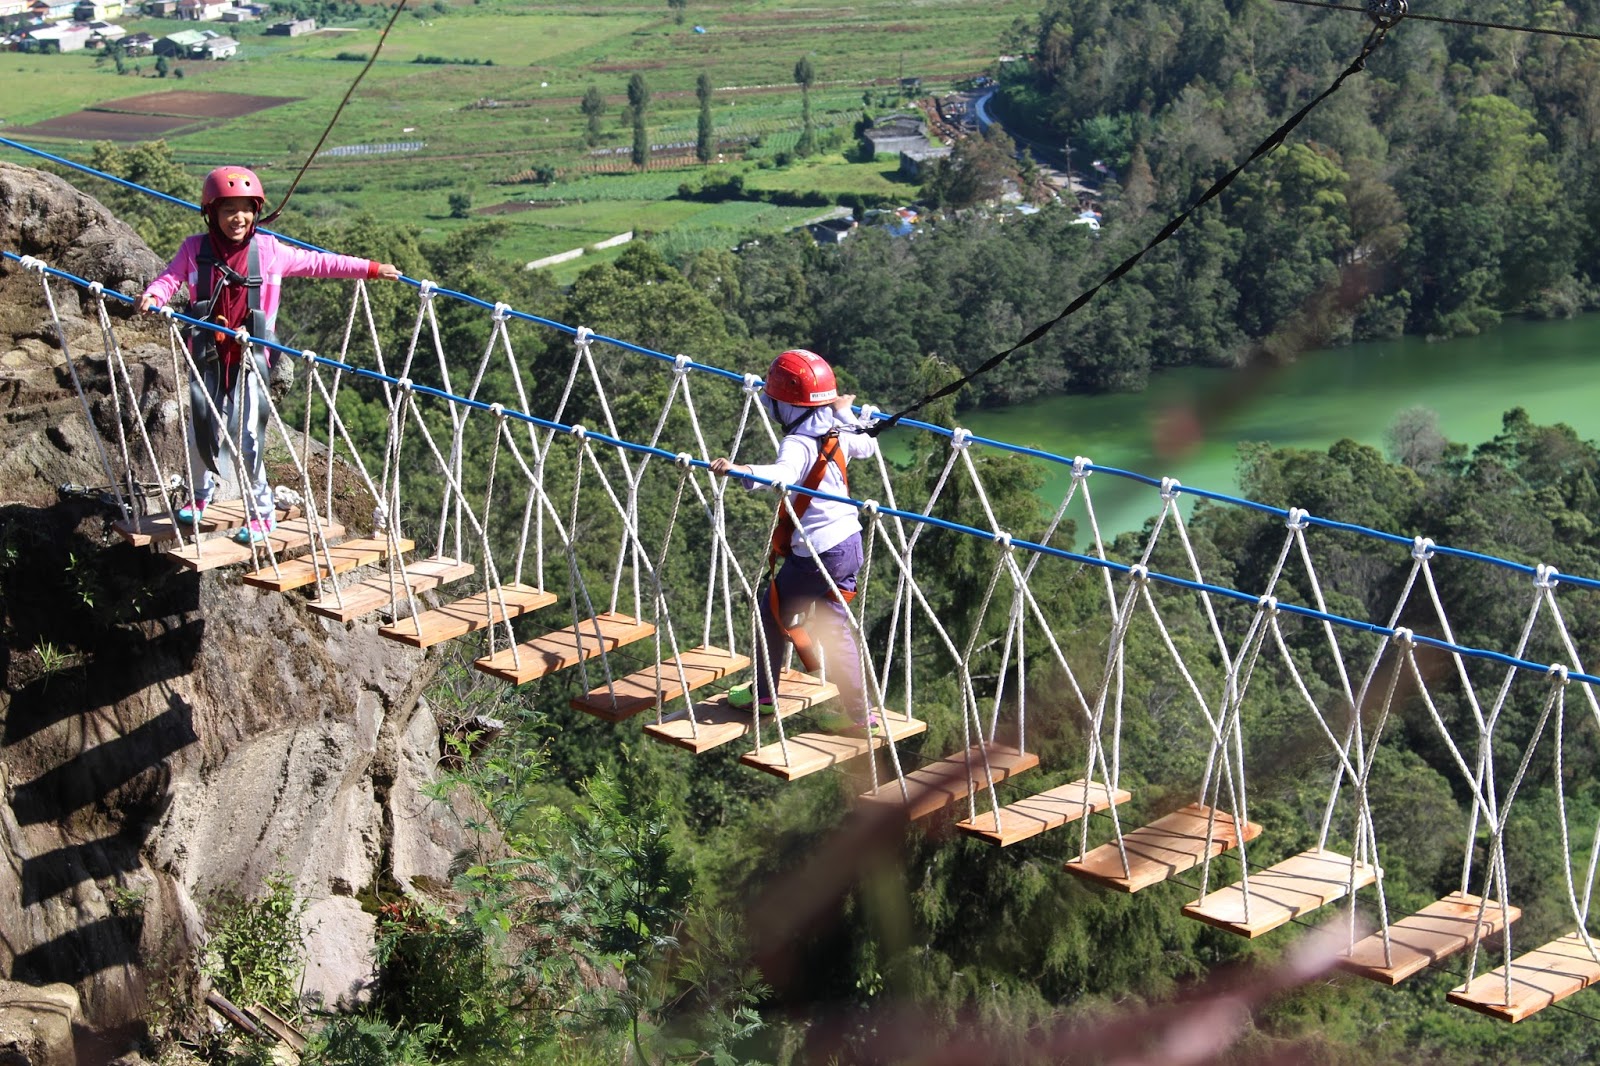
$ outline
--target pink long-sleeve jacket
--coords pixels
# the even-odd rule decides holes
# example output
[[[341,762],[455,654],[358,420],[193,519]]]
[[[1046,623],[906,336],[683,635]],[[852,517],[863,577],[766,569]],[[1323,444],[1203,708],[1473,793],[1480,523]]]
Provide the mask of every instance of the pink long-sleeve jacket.
[[[261,308],[270,330],[274,330],[280,297],[282,279],[286,277],[353,278],[376,279],[380,263],[362,258],[307,250],[279,242],[269,234],[260,234],[256,237],[263,282],[261,289]],[[148,285],[145,291],[163,304],[168,303],[181,286],[187,285],[189,294],[193,299],[197,285],[197,258],[204,235],[198,234],[184,239],[177,253],[161,274]]]

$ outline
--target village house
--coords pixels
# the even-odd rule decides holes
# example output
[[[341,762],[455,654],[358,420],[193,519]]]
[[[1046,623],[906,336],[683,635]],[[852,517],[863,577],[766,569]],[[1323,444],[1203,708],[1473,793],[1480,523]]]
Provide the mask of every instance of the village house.
[[[71,18],[76,6],[76,0],[32,0],[27,9],[27,13],[32,17],[45,21],[58,21]]]
[[[876,120],[861,135],[874,148],[874,153],[896,153],[909,149],[923,149],[931,146],[927,133],[927,125],[919,116],[903,113],[894,113]]]
[[[150,34],[141,32],[124,37],[121,42],[124,53],[130,57],[138,57],[152,54],[155,39]]]
[[[90,44],[91,30],[85,25],[70,24],[39,27],[21,35],[21,50],[32,52],[68,52],[82,50]]]
[[[79,0],[74,10],[74,18],[78,21],[87,23],[106,22],[121,16],[124,10],[124,4],[119,0]]]
[[[201,45],[206,40],[199,30],[186,30],[174,33],[155,41],[152,49],[155,55],[170,58],[188,58],[192,49]]]
[[[255,12],[249,8],[235,6],[224,10],[220,20],[225,23],[243,23],[257,20]]]
[[[902,178],[919,182],[924,179],[927,168],[952,154],[952,149],[947,146],[935,147],[925,141],[923,146],[902,149],[899,154],[899,174]]]
[[[199,21],[215,21],[220,20],[224,11],[232,6],[231,0],[178,0],[178,18]]]
[[[315,32],[316,26],[314,19],[310,18],[299,18],[281,21],[272,25],[265,32],[269,34],[294,37]]]
[[[177,0],[144,0],[141,6],[142,13],[150,17],[173,17],[177,14],[178,4]]]
[[[92,40],[102,42],[114,42],[119,41],[127,35],[126,29],[119,25],[102,21],[95,21],[88,24]]]
[[[206,39],[197,48],[191,49],[191,57],[199,59],[219,60],[228,58],[236,54],[239,44],[237,40],[228,36],[217,35]]]
[[[29,6],[29,0],[0,0],[0,20],[14,20],[20,17],[25,17]]]

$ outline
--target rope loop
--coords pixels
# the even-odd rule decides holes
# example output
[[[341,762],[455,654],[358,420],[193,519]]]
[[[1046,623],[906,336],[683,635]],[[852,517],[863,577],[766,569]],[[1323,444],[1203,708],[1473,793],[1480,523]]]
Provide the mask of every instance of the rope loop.
[[[1092,465],[1092,461],[1089,457],[1081,456],[1075,456],[1072,461],[1072,472],[1074,480],[1081,480],[1088,477],[1094,471],[1087,469]]]
[[[232,332],[237,340],[241,345],[249,343],[252,339],[247,327],[242,326]]]
[[[1412,629],[1405,627],[1398,627],[1393,632],[1395,641],[1404,647],[1409,647],[1415,643],[1415,636]]]
[[[993,541],[1004,550],[1009,552],[1013,549],[1012,536],[1009,532],[1003,531],[998,531],[993,536]]]
[[[1554,663],[1549,666],[1548,671],[1548,675],[1557,680],[1564,686],[1569,683],[1569,669],[1566,665],[1558,663]]]
[[[1414,537],[1411,553],[1414,560],[1423,561],[1433,558],[1435,542],[1430,538],[1419,536]]]
[[[578,326],[575,335],[575,343],[581,347],[588,344],[594,333],[590,327],[584,326]]]
[[[89,282],[88,290],[91,294],[98,297],[103,293],[104,287],[102,283],[98,281]]]
[[[687,452],[678,452],[674,459],[675,464],[681,469],[687,470],[691,468],[693,463],[693,458],[691,454]]]
[[[691,367],[692,361],[689,356],[682,354],[678,354],[673,361],[674,372],[680,376],[685,375]]]
[[[1278,601],[1276,597],[1269,594],[1264,594],[1258,600],[1258,609],[1270,615],[1276,615],[1278,612]]]
[[[1170,501],[1180,494],[1182,488],[1181,483],[1178,479],[1170,477],[1162,477],[1159,496],[1165,501]]]
[[[1286,522],[1286,528],[1296,531],[1303,531],[1307,526],[1307,520],[1309,513],[1305,508],[1291,507],[1288,512]]]
[[[317,353],[313,350],[308,348],[301,351],[300,356],[307,364],[314,363],[319,357]]]
[[[433,280],[429,279],[424,279],[419,284],[419,296],[424,301],[429,301],[434,297],[437,286]]]
[[[1366,13],[1376,26],[1384,30],[1389,30],[1398,24],[1408,14],[1408,0],[1366,0]]]
[[[408,377],[402,377],[395,382],[396,386],[400,391],[409,393],[413,388],[413,381]]]
[[[585,441],[587,437],[587,429],[581,424],[574,424],[570,430],[571,435],[581,441]]]
[[[871,423],[875,417],[880,413],[880,408],[875,405],[863,404],[860,408],[860,417],[863,422],[867,423]]]
[[[744,375],[743,388],[746,393],[752,393],[760,391],[763,385],[762,379],[757,375],[753,373],[747,373]]]
[[[489,410],[499,421],[504,421],[506,417],[506,412],[503,403],[495,402],[489,405]]]
[[[1141,585],[1147,584],[1149,579],[1149,574],[1148,567],[1142,563],[1131,565],[1128,572],[1130,578],[1135,582]]]
[[[858,509],[862,514],[866,515],[869,519],[874,520],[878,517],[880,506],[879,502],[874,499],[867,499],[860,503]]]
[[[45,271],[45,263],[36,257],[30,255],[26,255],[19,258],[19,264],[27,271],[38,273],[42,275]]]
[[[1543,589],[1554,589],[1558,584],[1560,572],[1556,567],[1545,564],[1537,564],[1534,582],[1536,588]]]
[[[496,322],[505,322],[511,309],[510,305],[497,301],[494,306],[492,314],[492,320]]]
[[[164,304],[156,309],[157,313],[170,321],[174,316],[175,312],[170,304]]]
[[[951,448],[958,450],[963,450],[970,447],[971,443],[970,439],[972,435],[970,430],[962,427],[958,427],[953,430],[951,440]]]

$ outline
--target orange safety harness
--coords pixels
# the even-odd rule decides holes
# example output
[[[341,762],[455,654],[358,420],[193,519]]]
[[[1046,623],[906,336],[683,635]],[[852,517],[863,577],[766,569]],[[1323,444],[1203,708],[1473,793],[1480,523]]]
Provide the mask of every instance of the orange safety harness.
[[[807,670],[817,670],[819,663],[812,641],[803,628],[797,625],[793,629],[785,624],[775,579],[783,558],[791,554],[791,542],[798,522],[804,515],[814,500],[814,495],[802,494],[799,499],[792,501],[792,510],[780,500],[777,519],[769,548],[767,590],[769,611],[774,621],[794,646],[796,653]],[[830,465],[837,467],[846,496],[849,492],[847,458],[839,445],[838,431],[834,430],[821,439],[817,458],[799,487],[814,491],[819,489]],[[837,589],[838,594],[844,604],[852,602],[858,590]]]

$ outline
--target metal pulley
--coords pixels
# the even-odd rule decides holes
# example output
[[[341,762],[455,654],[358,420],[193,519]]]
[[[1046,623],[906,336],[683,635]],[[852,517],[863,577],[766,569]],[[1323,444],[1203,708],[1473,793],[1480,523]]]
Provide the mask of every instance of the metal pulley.
[[[1366,0],[1366,13],[1379,29],[1387,30],[1398,24],[1408,14],[1408,0]]]

